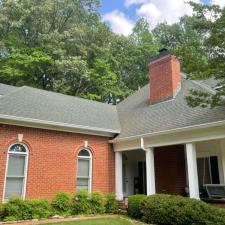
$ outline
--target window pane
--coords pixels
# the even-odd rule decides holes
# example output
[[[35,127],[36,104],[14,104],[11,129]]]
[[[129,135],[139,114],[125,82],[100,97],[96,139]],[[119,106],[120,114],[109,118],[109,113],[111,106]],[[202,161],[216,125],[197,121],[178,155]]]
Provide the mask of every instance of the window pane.
[[[204,180],[204,184],[211,184],[212,183],[211,180],[211,175],[210,166],[210,162],[209,158],[205,158],[205,167]]]
[[[89,152],[86,150],[84,149],[80,151],[78,155],[81,156],[90,156]]]
[[[7,176],[24,176],[25,157],[26,156],[13,155],[9,155],[8,163],[8,167]]]
[[[78,160],[78,176],[84,176],[88,177],[89,175],[89,160],[79,159]]]
[[[23,145],[19,144],[16,144],[12,146],[9,151],[12,152],[22,152],[26,153],[26,149]]]
[[[13,155],[9,155],[8,163],[8,167],[7,176],[16,176],[14,177],[20,176],[24,176],[25,157],[26,156]]]
[[[211,172],[212,178],[212,184],[220,184],[219,172],[218,163],[218,158],[217,156],[214,156],[210,157]]]
[[[88,185],[89,187],[89,179],[78,178],[77,181],[77,189],[82,189],[88,191],[89,190]]]
[[[211,184],[211,178],[210,169],[209,164],[210,166],[209,160],[210,159],[206,157],[204,158],[198,158],[197,161],[198,178],[199,182],[199,187],[202,188],[203,188],[204,183],[205,184]]]
[[[22,196],[23,184],[23,178],[6,178],[5,196],[5,199],[9,198],[11,196],[15,195]]]

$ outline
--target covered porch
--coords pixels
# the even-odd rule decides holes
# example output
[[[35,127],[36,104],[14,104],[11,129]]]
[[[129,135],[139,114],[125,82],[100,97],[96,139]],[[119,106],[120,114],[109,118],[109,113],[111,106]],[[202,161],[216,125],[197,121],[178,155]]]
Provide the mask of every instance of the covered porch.
[[[151,195],[156,193],[173,194],[185,196],[189,196],[196,199],[207,199],[210,197],[207,192],[206,187],[215,184],[225,185],[225,138],[219,138],[217,139],[196,141],[185,143],[158,145],[150,147],[146,147],[148,140],[141,139],[140,148],[120,150],[116,151],[116,192],[117,200],[122,200],[130,195],[137,194],[142,194]]]

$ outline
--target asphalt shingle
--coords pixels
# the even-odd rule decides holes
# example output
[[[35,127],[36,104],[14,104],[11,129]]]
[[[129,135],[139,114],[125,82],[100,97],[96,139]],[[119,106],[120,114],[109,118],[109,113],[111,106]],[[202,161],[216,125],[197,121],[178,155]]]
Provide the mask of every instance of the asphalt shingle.
[[[225,107],[218,107],[213,109],[196,107],[192,108],[187,105],[185,98],[189,93],[189,89],[197,89],[206,91],[215,86],[215,81],[192,81],[182,78],[182,88],[174,99],[152,105],[149,102],[149,85],[147,85],[127,98],[116,106],[66,95],[23,86],[25,87],[16,88],[11,86],[0,84],[0,93],[5,93],[0,99],[0,114],[2,115],[33,119],[50,122],[62,123],[74,126],[79,126],[108,130],[115,134],[119,134],[115,139],[121,139],[134,136],[154,133],[173,129],[186,127],[225,120]]]
[[[73,125],[112,130],[117,133],[120,127],[119,124],[116,108],[115,106],[93,101],[71,96],[61,94],[28,87],[24,86],[11,93],[0,98],[0,114],[5,115],[26,118],[36,119],[44,121],[48,121]]]
[[[4,95],[10,93],[12,91],[17,89],[17,87],[12,86],[0,83],[0,95]]]
[[[196,89],[206,91],[202,85],[198,85],[197,82],[187,80],[183,78],[182,81],[182,88],[174,99],[152,105],[149,102],[149,85],[147,85],[120,103],[117,107],[117,111],[118,111],[121,129],[121,132],[117,139],[121,139],[138,135],[149,134],[163,131],[208,123],[213,122],[225,120],[225,107],[218,107],[213,109],[200,107],[192,108],[187,105],[185,98],[185,96],[189,95],[189,89]]]

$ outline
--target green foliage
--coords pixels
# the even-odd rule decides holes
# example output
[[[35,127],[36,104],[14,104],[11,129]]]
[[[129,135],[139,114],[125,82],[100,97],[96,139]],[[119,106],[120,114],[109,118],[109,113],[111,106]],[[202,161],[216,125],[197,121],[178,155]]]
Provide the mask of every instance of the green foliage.
[[[163,23],[159,25],[151,31],[148,22],[142,18],[136,22],[132,34],[126,37],[121,35],[114,34],[108,26],[102,22],[98,10],[99,0],[70,0],[66,1],[54,0],[31,1],[3,0],[0,5],[0,80],[4,83],[19,86],[26,85],[104,102],[115,104],[125,98],[134,91],[148,83],[148,64],[151,57],[157,54],[160,48],[165,47],[182,59],[182,71],[188,74],[190,78],[198,79],[212,76],[219,80],[217,85],[221,86],[217,96],[207,96],[207,100],[200,96],[205,105],[217,106],[221,104],[221,95],[225,95],[225,83],[224,74],[225,68],[224,59],[224,44],[225,8],[201,4],[190,3],[194,10],[194,16],[183,16],[178,23],[170,25]],[[200,99],[198,94],[189,99],[192,107],[202,104],[195,103]]]
[[[225,23],[225,8],[220,8],[219,6],[211,5],[213,6],[191,3],[194,10],[194,16],[199,19],[194,23],[194,28],[200,33],[204,34],[201,43],[201,48],[204,49],[206,55],[208,60],[207,63],[202,63],[197,56],[196,58],[196,62],[199,66],[199,67],[194,74],[192,69],[191,74],[191,78],[198,79],[206,79],[211,77],[217,80],[217,86],[220,87],[215,94],[208,95],[207,93],[199,92],[192,91],[190,97],[188,100],[188,104],[193,107],[200,106],[204,107],[209,106],[214,107],[224,105],[224,100],[220,97],[225,95],[225,62],[224,64],[225,56],[225,47],[224,43],[225,29],[224,31]]]
[[[146,195],[132,195],[128,197],[128,214],[129,216],[134,218],[139,219],[143,216],[142,215],[140,207],[142,202],[146,197]]]
[[[201,201],[183,197],[179,196],[161,195],[148,196],[148,197],[142,201],[141,206],[141,211],[143,215],[143,220],[150,224],[155,224],[166,225],[170,224],[177,225],[193,225],[197,224],[206,225],[219,225],[225,223],[225,212],[221,209],[215,208]]]
[[[90,193],[84,190],[78,190],[75,194],[72,199],[72,214],[76,215],[81,214],[91,214],[91,198]]]
[[[105,212],[105,196],[99,192],[95,192],[91,193],[91,213],[94,214],[101,214]]]
[[[106,195],[105,211],[107,213],[115,213],[118,209],[118,205],[116,199],[116,197],[114,193],[110,193]]]
[[[3,204],[2,213],[2,217],[4,221],[18,220],[22,220],[46,218],[50,216],[52,214],[52,210],[50,205],[48,201],[44,200],[23,200],[17,197],[11,197],[7,203]]]
[[[105,197],[101,193],[97,192],[90,193],[84,190],[78,190],[75,194],[72,199],[72,214],[76,215],[81,214],[100,214],[105,212]]]
[[[31,217],[32,219],[36,219],[47,218],[53,214],[52,209],[50,203],[46,200],[25,200],[24,202],[28,204],[28,207],[31,211]]]
[[[9,221],[28,220],[32,219],[36,219],[47,218],[53,215],[58,215],[65,216],[83,214],[94,214],[113,213],[117,210],[117,203],[115,199],[115,195],[113,194],[104,195],[99,192],[94,192],[90,193],[84,190],[78,190],[73,196],[68,193],[64,192],[59,193],[54,197],[50,203],[46,200],[23,200],[18,197],[11,197],[8,202],[0,205],[0,220]]]
[[[3,205],[4,204],[0,203],[0,221],[2,219],[3,211]]]
[[[61,215],[63,216],[67,216],[71,214],[71,198],[70,194],[63,192],[61,192],[57,194],[53,199],[51,204],[55,214]]]
[[[144,85],[148,82],[148,65],[149,57],[157,53],[158,46],[154,43],[154,39],[149,29],[148,23],[142,19],[137,24],[134,29],[133,34],[128,37],[121,36],[114,34],[106,24],[101,21],[98,11],[99,0],[58,1],[60,0],[27,1],[5,0],[0,5],[0,78],[1,82],[18,86],[26,85],[44,89],[51,90],[62,93],[114,104],[123,99],[133,91]]]
[[[0,70],[0,78],[7,83],[21,85],[25,84],[33,86],[41,86],[45,89],[49,89],[52,85],[51,82],[53,78],[55,69],[54,62],[53,58],[42,50],[40,49],[21,49],[20,51],[12,52],[10,56],[2,60]]]

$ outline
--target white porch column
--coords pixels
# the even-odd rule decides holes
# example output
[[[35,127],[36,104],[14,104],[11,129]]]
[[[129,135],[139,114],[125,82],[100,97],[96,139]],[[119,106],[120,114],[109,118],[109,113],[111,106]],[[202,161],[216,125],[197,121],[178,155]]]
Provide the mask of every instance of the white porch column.
[[[146,175],[147,191],[147,195],[151,195],[155,194],[155,177],[154,160],[154,149],[152,148],[148,148],[150,149],[146,149]]]
[[[197,165],[196,148],[195,143],[187,143],[186,146],[186,154],[187,162],[188,176],[189,190],[189,194],[190,198],[200,199],[199,198],[199,187],[198,180]]]
[[[116,199],[119,200],[123,200],[123,185],[122,168],[122,152],[115,152],[115,177],[116,193]]]

